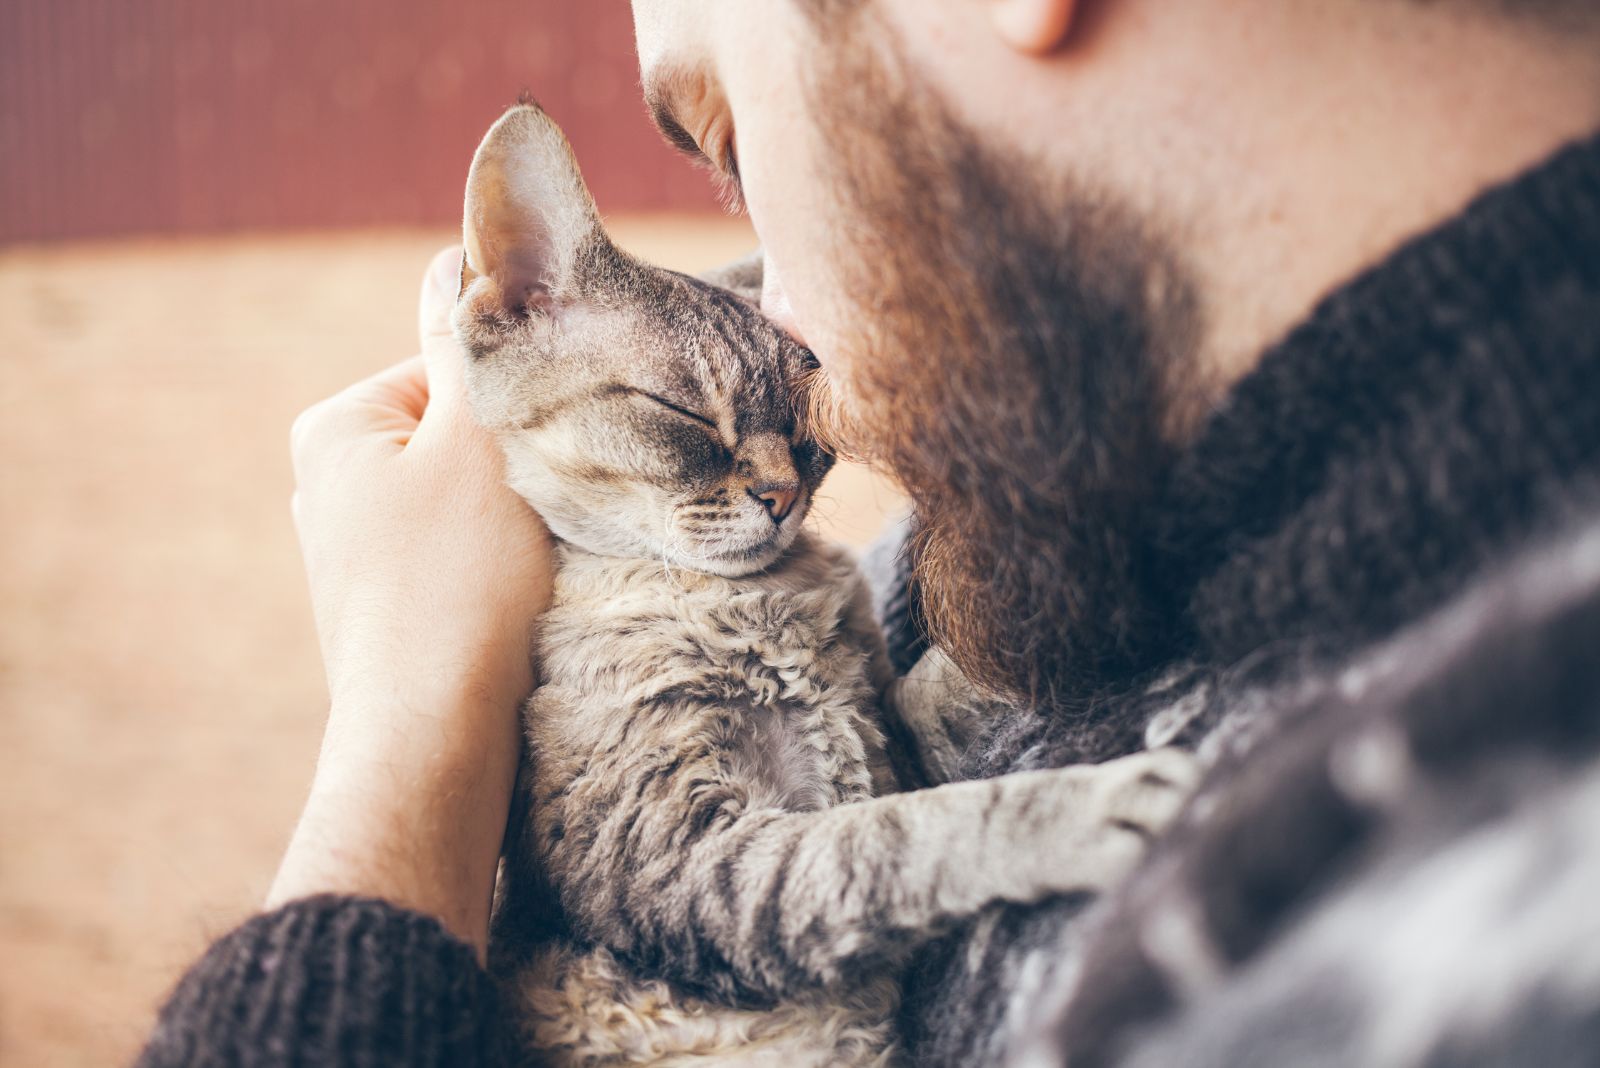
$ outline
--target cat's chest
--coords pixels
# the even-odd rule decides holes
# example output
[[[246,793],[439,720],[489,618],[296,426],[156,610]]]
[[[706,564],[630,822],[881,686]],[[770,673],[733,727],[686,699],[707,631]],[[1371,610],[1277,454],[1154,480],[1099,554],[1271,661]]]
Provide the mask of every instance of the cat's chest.
[[[706,583],[685,589],[647,585],[599,603],[591,600],[586,614],[575,603],[559,604],[543,640],[547,681],[593,696],[574,714],[594,720],[582,733],[600,746],[661,747],[703,754],[719,776],[747,793],[750,805],[798,810],[818,809],[872,795],[865,733],[875,731],[876,696],[870,681],[869,650],[854,647],[844,636],[848,594],[825,583],[801,585],[774,583]]]
[[[782,705],[761,707],[750,703],[728,718],[717,749],[733,780],[745,786],[752,807],[775,807],[793,811],[813,811],[860,798],[851,785],[854,762],[839,737],[834,737],[804,712]]]
[[[644,630],[625,624],[613,638],[595,640],[596,654],[617,664],[614,708],[632,725],[631,736],[640,739],[688,739],[688,749],[707,752],[727,778],[748,791],[751,805],[810,811],[870,795],[861,731],[867,727],[862,711],[875,707],[864,656],[839,644],[834,619],[793,615],[788,608],[747,604],[707,606],[691,620],[662,621]]]

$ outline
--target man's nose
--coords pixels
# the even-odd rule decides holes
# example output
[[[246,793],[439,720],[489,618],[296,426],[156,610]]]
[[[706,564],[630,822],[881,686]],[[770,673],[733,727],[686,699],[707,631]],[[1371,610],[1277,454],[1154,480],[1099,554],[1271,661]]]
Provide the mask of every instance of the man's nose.
[[[748,492],[762,504],[773,521],[780,524],[791,511],[798,498],[798,486],[791,483],[765,483],[750,488]]]
[[[797,325],[789,299],[770,255],[764,255],[760,307],[765,316],[804,347],[806,342]]]

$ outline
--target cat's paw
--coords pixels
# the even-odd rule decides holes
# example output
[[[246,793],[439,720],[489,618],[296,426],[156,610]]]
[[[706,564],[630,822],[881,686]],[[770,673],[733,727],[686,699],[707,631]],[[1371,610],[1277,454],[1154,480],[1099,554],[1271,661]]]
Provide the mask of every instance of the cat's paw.
[[[1056,842],[1065,847],[1040,856],[1043,888],[1053,892],[1104,892],[1122,883],[1148,854],[1151,844],[1181,812],[1200,778],[1200,764],[1193,755],[1174,748],[1142,752],[1096,765],[1078,765],[1060,770],[1063,806],[1056,818]]]
[[[1202,765],[1193,754],[1177,748],[1164,748],[1137,753],[1094,766],[1091,784],[1091,797],[1098,818],[1111,828],[1132,833],[1147,841],[1161,834],[1183,809],[1198,783]]]

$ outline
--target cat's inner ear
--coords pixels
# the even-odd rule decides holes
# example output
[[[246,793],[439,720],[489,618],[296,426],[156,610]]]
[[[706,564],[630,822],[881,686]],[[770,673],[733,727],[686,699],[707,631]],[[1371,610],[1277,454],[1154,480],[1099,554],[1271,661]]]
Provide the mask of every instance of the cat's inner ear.
[[[606,241],[593,200],[584,183],[567,140],[551,119],[536,105],[520,105],[506,112],[491,128],[476,152],[469,174],[465,199],[463,289],[481,276],[492,280],[502,311],[548,310],[564,295],[570,295],[582,285],[579,273],[583,251],[593,243]]]

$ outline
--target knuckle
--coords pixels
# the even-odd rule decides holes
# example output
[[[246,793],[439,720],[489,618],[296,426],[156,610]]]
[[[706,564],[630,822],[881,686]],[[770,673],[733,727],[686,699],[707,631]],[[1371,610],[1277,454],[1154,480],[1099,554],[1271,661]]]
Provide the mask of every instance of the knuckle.
[[[297,466],[326,451],[335,437],[340,418],[347,406],[340,403],[341,397],[336,395],[309,406],[296,416],[290,426],[289,439],[291,458]]]

